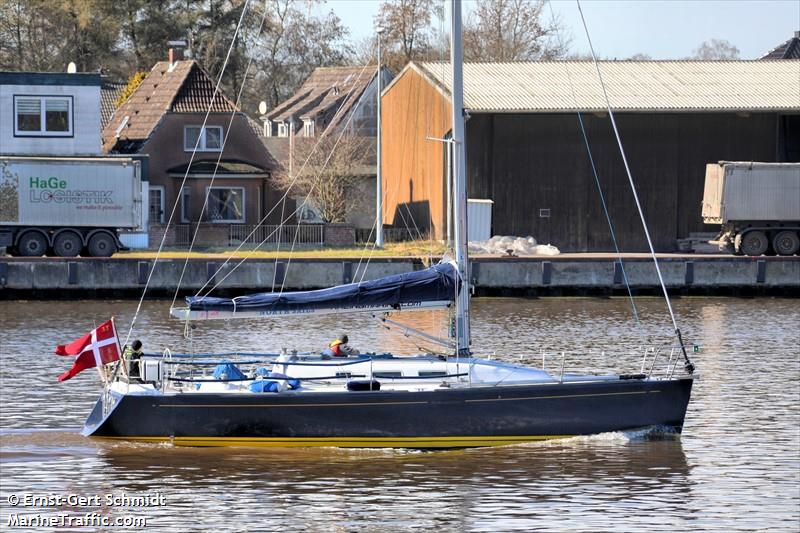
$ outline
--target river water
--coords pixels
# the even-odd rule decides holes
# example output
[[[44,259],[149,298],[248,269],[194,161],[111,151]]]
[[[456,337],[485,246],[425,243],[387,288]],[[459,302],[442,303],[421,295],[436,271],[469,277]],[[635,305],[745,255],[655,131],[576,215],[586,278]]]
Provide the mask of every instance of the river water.
[[[51,354],[55,345],[73,340],[113,314],[123,337],[137,304],[132,301],[0,301],[0,529],[13,531],[21,516],[80,517],[93,512],[109,520],[143,519],[150,531],[548,531],[799,531],[800,509],[800,300],[683,298],[673,302],[686,339],[700,348],[692,356],[699,371],[682,438],[619,433],[503,447],[448,451],[310,449],[178,448],[165,444],[136,444],[83,438],[78,432],[99,391],[97,375],[92,369],[63,384],[54,380],[71,362]],[[642,344],[669,343],[669,326],[662,300],[639,298],[640,324],[633,320],[627,299],[476,299],[473,338],[482,351],[500,359],[543,363],[551,370],[560,367],[562,350],[566,371],[640,371]],[[407,353],[418,351],[413,341],[362,316],[311,318],[200,324],[190,345],[182,337],[183,325],[166,319],[167,302],[145,302],[132,337],[142,339],[148,352],[170,346],[175,351],[225,351],[234,346],[244,351],[274,352],[283,347],[317,351],[339,333],[348,333],[356,348]],[[441,333],[445,320],[436,311],[405,317],[405,321],[430,333]],[[25,507],[26,496],[87,497],[88,501],[35,502]],[[147,506],[121,497],[154,495]],[[89,526],[77,531],[113,531],[121,528]],[[71,530],[66,527],[20,528],[30,530]]]

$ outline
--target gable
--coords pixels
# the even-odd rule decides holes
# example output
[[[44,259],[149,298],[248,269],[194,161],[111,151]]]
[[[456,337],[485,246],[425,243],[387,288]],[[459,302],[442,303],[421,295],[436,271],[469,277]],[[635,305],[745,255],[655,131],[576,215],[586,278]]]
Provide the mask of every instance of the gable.
[[[128,153],[134,147],[140,147],[152,134],[167,113],[190,113],[211,111],[230,113],[236,110],[235,106],[220,90],[214,97],[215,83],[207,73],[193,60],[175,62],[172,66],[169,62],[158,62],[124,104],[117,109],[112,118],[103,131],[103,148],[106,152],[113,151]]]

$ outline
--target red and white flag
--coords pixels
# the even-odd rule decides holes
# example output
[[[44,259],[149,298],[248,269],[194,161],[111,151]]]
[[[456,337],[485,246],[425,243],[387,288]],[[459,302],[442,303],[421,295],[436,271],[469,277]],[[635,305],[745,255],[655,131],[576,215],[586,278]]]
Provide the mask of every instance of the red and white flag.
[[[105,364],[119,360],[121,351],[113,320],[110,319],[82,337],[67,345],[58,345],[55,351],[56,355],[78,355],[71,369],[58,377],[58,381],[64,381],[73,377],[85,369],[96,367],[101,367]]]

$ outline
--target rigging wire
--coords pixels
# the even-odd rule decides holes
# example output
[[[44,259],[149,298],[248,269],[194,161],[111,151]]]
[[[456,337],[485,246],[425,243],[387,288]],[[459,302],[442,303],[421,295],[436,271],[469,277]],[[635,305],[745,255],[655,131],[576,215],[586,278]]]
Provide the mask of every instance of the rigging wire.
[[[277,278],[278,268],[277,269],[280,252],[280,248],[281,240],[283,233],[281,229],[279,228],[277,239],[276,255],[275,260],[273,266],[273,276],[271,288],[271,291],[274,292]],[[284,220],[285,212],[286,198],[284,197],[281,202],[281,211],[280,220]],[[298,231],[299,229],[299,220],[298,223]],[[292,155],[290,152],[290,158]]]
[[[627,290],[634,318],[637,326],[641,328],[641,324],[639,315],[632,292],[627,273],[622,256],[621,250],[616,237],[615,231],[607,205],[586,130],[583,121],[573,81],[571,75],[568,62],[564,61],[565,70],[567,77],[581,132],[587,152],[589,158],[590,164],[612,240],[621,269],[622,276]],[[564,49],[564,43],[556,21],[555,13],[552,6],[552,1],[547,5],[550,11],[552,23],[560,49]]]
[[[370,262],[376,249],[374,241],[369,254],[368,255],[359,279],[359,283],[363,282]],[[385,188],[382,195],[384,201],[384,205],[391,205],[395,198],[398,188],[393,188],[391,197],[388,196],[388,192]],[[356,272],[357,274],[362,263],[363,255],[356,268]],[[377,219],[373,225],[372,229],[376,227]],[[387,199],[390,203],[386,204]],[[370,236],[373,234],[371,229]],[[365,250],[368,246],[368,242]]]
[[[243,8],[219,75],[215,88],[201,127],[201,133],[196,141],[186,172],[182,180],[180,188],[178,190],[182,191],[187,179],[206,124],[215,100],[226,68],[242,24],[243,19],[251,0],[247,0]],[[143,289],[123,345],[127,345],[139,314],[148,288],[165,243],[169,227],[174,217],[181,195],[176,195],[168,220],[155,257]]]
[[[195,228],[176,288],[170,307],[174,307],[188,264],[189,258],[196,240],[200,227],[200,219],[207,208],[210,195],[230,133],[243,93],[253,59],[252,55],[248,61],[237,96],[236,101],[231,113],[214,169],[208,187],[207,185],[203,204],[198,217],[198,223]],[[268,11],[265,8],[256,35],[259,35],[263,29]],[[187,176],[190,169],[187,167]],[[193,151],[192,160],[195,154]],[[189,165],[191,167],[191,159]]]
[[[659,281],[676,336],[681,348],[685,363],[685,368],[689,374],[693,373],[694,366],[689,359],[675,316],[656,255],[652,241],[627,159],[622,143],[599,65],[581,6],[580,0],[576,0],[577,5],[588,42],[601,87],[611,123],[617,142],[643,228]]]
[[[358,276],[359,270],[369,247],[369,241],[375,231],[376,237],[372,244],[370,252],[359,280],[359,283],[363,282],[371,258],[377,245],[377,233],[379,230],[377,227],[378,216],[377,209],[382,209],[385,204],[386,195],[386,191],[381,188],[381,196],[380,201],[376,207],[376,216],[373,221],[363,249],[360,255],[358,264],[357,264],[354,277]],[[380,62],[381,59],[379,55],[377,58],[377,77],[382,78],[382,66]],[[379,168],[375,179],[382,179],[382,174]],[[376,49],[376,54],[378,54],[380,49],[380,41]],[[380,91],[378,91],[376,96],[379,100],[381,97]],[[381,39],[381,35],[377,35],[377,41]],[[381,146],[377,146],[377,150],[381,150]],[[379,127],[382,122],[378,121]],[[376,181],[376,190],[378,185]]]
[[[322,167],[317,174],[317,179],[320,177],[337,147],[340,141],[346,133],[349,127],[350,122],[355,114],[356,106],[354,105],[349,113],[348,119],[341,131],[330,153],[326,159]],[[363,66],[358,76],[351,86],[350,93],[346,99],[344,99],[339,109],[344,109],[347,102],[356,95],[354,90],[368,65]],[[296,227],[294,236],[285,268],[285,272],[287,272],[291,263],[291,259],[295,248],[299,231],[299,223]],[[285,287],[286,275],[284,275],[281,284],[279,295],[283,294]],[[332,120],[328,127],[330,128],[336,123]],[[304,205],[308,198],[308,195],[304,201]]]
[[[237,263],[218,281],[207,291],[203,297],[207,296],[223,282],[240,266],[256,252],[273,235],[289,220],[303,208],[307,203],[317,184],[312,184],[302,203],[279,224],[278,229],[274,230],[263,239],[259,244]],[[303,170],[321,141],[328,133],[330,129],[326,128],[302,166],[300,170],[291,183],[284,194],[284,198],[288,195],[290,190]],[[328,157],[322,165],[320,172],[326,167],[333,153],[344,134],[354,115],[354,108],[350,113],[345,124]],[[240,250],[246,240],[255,233],[256,230],[277,207],[277,203],[259,222],[257,226],[250,233],[234,252],[234,254]],[[195,297],[199,296],[202,291],[209,285],[210,279],[197,291]],[[345,107],[343,103],[331,121],[333,123]],[[229,263],[233,257],[232,253],[220,267],[220,269]],[[359,79],[364,70],[362,69]],[[349,98],[345,98],[345,103],[348,99]]]
[[[205,297],[222,283],[232,272],[248,259],[289,220],[300,211],[306,204],[310,196],[314,189],[314,184],[311,188],[301,204],[297,207],[284,219],[279,224],[277,229],[269,233],[260,243],[235,265],[232,269],[227,272],[225,276],[206,292]],[[240,251],[246,242],[255,234],[258,229],[278,207],[277,202],[259,221],[239,245],[225,260],[219,268],[218,271],[230,263],[236,253]],[[330,130],[326,128],[318,139],[298,172],[295,175],[280,200],[285,200],[288,196],[290,191],[303,171],[322,141],[327,135]],[[208,279],[196,292],[195,297],[199,296],[202,291],[208,286],[212,279]],[[335,121],[344,108],[343,104],[332,117],[331,122]],[[351,113],[346,124],[348,124],[352,118],[353,114]],[[348,95],[352,92],[353,86],[348,93]],[[323,168],[327,163],[329,159],[323,164]],[[345,103],[349,96],[344,99]]]

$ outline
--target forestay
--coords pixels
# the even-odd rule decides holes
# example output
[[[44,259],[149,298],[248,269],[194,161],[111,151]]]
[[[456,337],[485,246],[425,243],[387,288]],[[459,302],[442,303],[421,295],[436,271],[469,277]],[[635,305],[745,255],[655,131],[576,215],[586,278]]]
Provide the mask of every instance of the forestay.
[[[425,269],[358,283],[353,283],[320,290],[288,292],[269,292],[230,298],[210,297],[206,296],[185,298],[189,307],[172,309],[171,313],[175,318],[195,320],[337,313],[342,312],[385,312],[449,307],[457,295],[459,284],[457,270],[451,262],[443,262]]]

